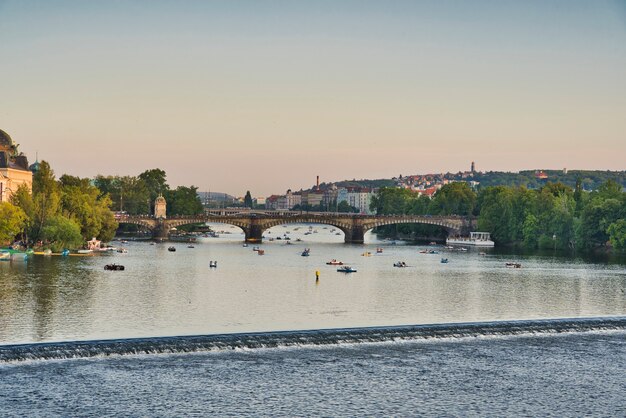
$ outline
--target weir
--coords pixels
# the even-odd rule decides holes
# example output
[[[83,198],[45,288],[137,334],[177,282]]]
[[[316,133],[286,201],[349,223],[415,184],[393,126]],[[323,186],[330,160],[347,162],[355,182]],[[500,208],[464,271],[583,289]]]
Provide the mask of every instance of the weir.
[[[0,363],[7,363],[33,360],[70,359],[119,355],[180,353],[287,347],[309,347],[333,345],[365,343],[379,343],[401,341],[470,338],[491,336],[498,337],[597,331],[626,331],[626,317],[603,317],[599,318],[579,318],[462,323],[335,329],[225,334],[190,336],[63,342],[5,345],[0,345]]]

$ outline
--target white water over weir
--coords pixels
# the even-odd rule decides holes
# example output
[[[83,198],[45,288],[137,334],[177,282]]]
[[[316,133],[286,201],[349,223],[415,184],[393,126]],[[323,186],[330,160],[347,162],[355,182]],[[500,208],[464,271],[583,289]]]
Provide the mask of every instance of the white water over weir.
[[[534,335],[598,331],[626,331],[626,317],[615,317],[527,320],[399,326],[271,332],[223,334],[188,336],[82,341],[5,345],[0,345],[0,363],[60,359],[69,359],[144,354],[156,354],[201,352],[267,348],[320,346],[331,345],[438,339],[470,338],[496,336]]]

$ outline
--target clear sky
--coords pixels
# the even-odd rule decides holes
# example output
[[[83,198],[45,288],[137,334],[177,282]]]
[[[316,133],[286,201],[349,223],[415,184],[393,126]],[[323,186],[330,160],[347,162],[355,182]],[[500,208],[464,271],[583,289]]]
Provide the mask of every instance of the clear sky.
[[[196,184],[201,190],[260,196],[311,186],[319,174],[322,181],[466,170],[474,159],[479,170],[513,171],[537,168],[626,169],[626,1],[240,1],[113,1],[0,0],[0,128],[9,133],[29,157],[49,160],[58,175],[65,173],[90,177],[100,174],[136,175],[148,168],[164,168],[171,186]]]

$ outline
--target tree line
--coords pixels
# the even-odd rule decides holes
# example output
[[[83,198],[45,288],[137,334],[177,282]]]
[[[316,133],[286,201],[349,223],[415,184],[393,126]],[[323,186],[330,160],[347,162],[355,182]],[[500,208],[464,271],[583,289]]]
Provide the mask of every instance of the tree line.
[[[113,238],[118,227],[113,211],[124,211],[132,215],[144,215],[153,213],[154,200],[160,195],[164,196],[168,203],[168,215],[191,215],[201,213],[203,209],[195,187],[180,186],[173,190],[166,184],[166,173],[159,169],[147,170],[136,177],[126,176],[98,176],[94,179],[63,175],[57,180],[53,171],[48,162],[42,160],[38,171],[33,174],[32,192],[24,185],[20,186],[11,197],[9,202],[0,202],[0,243],[9,243],[17,239],[28,245],[45,246],[57,251],[66,248],[78,248],[94,236],[105,242]]]
[[[499,245],[517,245],[532,249],[554,248],[560,249],[590,250],[609,245],[618,250],[626,250],[626,195],[621,185],[609,179],[593,192],[584,192],[582,182],[578,180],[573,188],[561,183],[548,183],[538,189],[528,189],[522,186],[495,186],[481,187],[477,193],[466,182],[455,182],[443,186],[432,199],[418,194],[408,189],[382,188],[373,199],[371,207],[378,214],[457,215],[476,217],[478,230],[490,232],[493,240]],[[421,235],[436,234],[444,235],[444,231],[425,225],[404,225],[399,231],[406,233],[416,233]],[[391,227],[382,232],[392,233]]]

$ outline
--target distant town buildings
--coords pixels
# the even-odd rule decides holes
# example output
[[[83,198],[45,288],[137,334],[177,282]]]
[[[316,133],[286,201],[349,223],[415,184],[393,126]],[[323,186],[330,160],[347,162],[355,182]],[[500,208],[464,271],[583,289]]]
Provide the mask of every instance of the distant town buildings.
[[[8,201],[21,185],[26,185],[30,191],[32,188],[32,180],[33,174],[31,169],[36,171],[39,166],[38,162],[29,167],[28,160],[26,156],[18,150],[18,145],[14,143],[10,136],[5,132],[0,129],[0,202]]]

